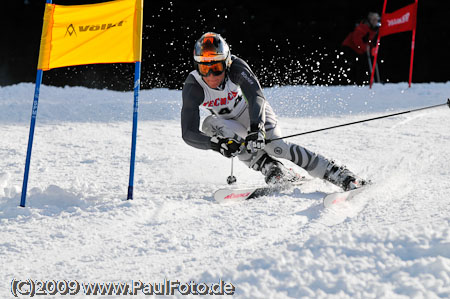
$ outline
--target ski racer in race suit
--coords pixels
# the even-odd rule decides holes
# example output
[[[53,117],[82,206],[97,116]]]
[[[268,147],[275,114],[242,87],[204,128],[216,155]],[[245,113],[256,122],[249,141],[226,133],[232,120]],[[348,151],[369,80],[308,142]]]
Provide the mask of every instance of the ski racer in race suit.
[[[343,46],[350,48],[359,55],[363,55],[367,53],[365,52],[376,46],[376,35],[378,32],[378,28],[381,26],[379,22],[380,18],[379,14],[374,12],[370,12],[365,20],[361,21],[355,28],[354,31],[350,32],[342,43]]]
[[[228,46],[224,39],[218,34],[209,32],[204,34],[195,44],[194,55],[195,70],[190,73],[185,81],[182,93],[183,103],[181,115],[182,138],[187,144],[199,149],[216,151],[229,158],[236,156],[252,169],[262,172],[268,184],[283,184],[298,180],[298,176],[286,168],[277,158],[288,159],[307,171],[311,176],[327,180],[347,190],[355,188],[365,182],[344,167],[338,165],[322,156],[312,152],[301,146],[278,140],[266,144],[265,141],[282,136],[275,113],[266,99],[263,93],[259,82],[247,63],[243,60],[231,54]],[[200,131],[200,107],[209,111],[211,115],[205,118]]]
[[[369,56],[374,56],[374,52],[376,48],[376,37],[378,32],[378,28],[382,25],[379,23],[380,19],[379,13],[370,12],[365,20],[361,21],[355,28],[354,31],[350,32],[342,43],[341,48],[344,57],[344,62],[342,62],[343,69],[347,69],[347,76],[350,81],[359,85],[361,85],[369,82],[371,69],[370,68],[367,59],[372,57]],[[365,57],[366,54],[370,57]]]

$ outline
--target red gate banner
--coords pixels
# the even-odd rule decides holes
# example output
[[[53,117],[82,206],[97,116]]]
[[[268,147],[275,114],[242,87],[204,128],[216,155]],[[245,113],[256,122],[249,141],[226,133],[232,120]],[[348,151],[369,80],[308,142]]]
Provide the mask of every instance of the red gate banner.
[[[413,3],[398,10],[391,13],[383,14],[381,18],[381,26],[379,31],[380,37],[396,33],[407,31],[411,31],[416,28],[417,10],[417,3]]]

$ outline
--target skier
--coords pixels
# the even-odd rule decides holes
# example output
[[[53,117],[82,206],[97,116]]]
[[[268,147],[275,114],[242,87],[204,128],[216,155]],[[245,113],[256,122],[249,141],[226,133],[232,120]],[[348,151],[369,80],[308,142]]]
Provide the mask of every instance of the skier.
[[[339,166],[334,162],[301,146],[280,140],[274,141],[266,144],[266,140],[282,137],[275,114],[263,93],[259,82],[247,63],[243,60],[230,53],[229,46],[219,34],[210,32],[205,34],[195,43],[194,52],[194,60],[195,70],[190,73],[185,81],[182,93],[183,103],[181,115],[182,138],[189,145],[199,149],[216,151],[228,158],[236,156],[249,167],[264,174],[266,184],[290,184],[300,179],[293,171],[287,169],[277,158],[290,160],[307,171],[311,176],[324,179],[346,190],[350,190],[365,184],[365,181],[355,175],[344,166]],[[204,108],[212,113],[203,122],[201,131],[199,130],[200,122],[199,107]]]
[[[342,43],[342,51],[347,62],[347,65],[350,70],[349,76],[353,82],[359,85],[369,82],[369,69],[365,55],[373,56],[372,49],[374,49],[376,45],[376,37],[379,27],[381,26],[379,13],[374,12],[369,12],[368,17],[355,26],[354,31],[350,32]]]

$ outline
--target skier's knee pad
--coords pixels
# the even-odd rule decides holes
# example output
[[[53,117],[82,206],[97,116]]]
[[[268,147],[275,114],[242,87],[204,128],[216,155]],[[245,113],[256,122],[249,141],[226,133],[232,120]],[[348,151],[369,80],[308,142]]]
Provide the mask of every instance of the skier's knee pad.
[[[266,145],[264,149],[268,154],[277,158],[281,158],[285,159],[288,158],[289,152],[289,144],[282,140],[277,140],[266,144]]]

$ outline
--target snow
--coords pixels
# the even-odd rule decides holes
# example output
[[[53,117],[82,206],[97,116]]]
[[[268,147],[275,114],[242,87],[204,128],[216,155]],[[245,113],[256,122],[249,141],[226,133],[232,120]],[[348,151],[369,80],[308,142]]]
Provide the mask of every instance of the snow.
[[[238,298],[450,298],[450,158],[450,110],[446,106],[293,138],[289,140],[343,163],[361,176],[372,180],[375,184],[352,202],[333,209],[323,209],[321,200],[324,195],[338,189],[316,178],[296,189],[251,201],[216,204],[211,193],[225,185],[230,171],[230,161],[211,151],[201,151],[190,147],[182,141],[180,127],[181,91],[164,89],[142,90],[140,97],[134,200],[126,201],[128,183],[133,93],[72,87],[61,88],[42,86],[32,156],[26,209],[19,207],[34,85],[24,83],[0,88],[0,298],[11,298],[11,280],[63,280],[83,282],[126,282],[137,281],[161,283],[166,279],[183,282],[217,283],[221,280],[234,284]],[[278,115],[285,135],[421,107],[445,103],[450,94],[450,82],[444,83],[414,84],[410,89],[406,83],[377,85],[373,88],[348,86],[291,86],[267,88],[264,92]],[[234,166],[239,187],[264,184],[261,175],[236,162]]]

